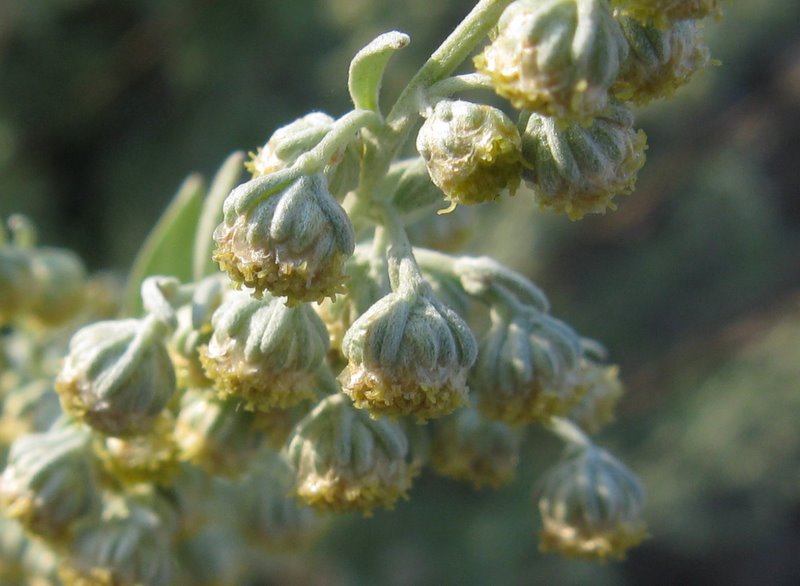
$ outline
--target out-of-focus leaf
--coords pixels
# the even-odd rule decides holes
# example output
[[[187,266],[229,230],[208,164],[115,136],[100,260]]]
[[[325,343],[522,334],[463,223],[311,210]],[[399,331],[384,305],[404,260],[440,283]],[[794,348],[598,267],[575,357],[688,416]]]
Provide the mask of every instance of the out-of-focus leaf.
[[[125,288],[122,310],[123,315],[134,316],[143,311],[139,291],[142,281],[148,276],[161,274],[175,277],[182,281],[189,281],[192,277],[192,259],[195,233],[203,206],[204,182],[200,175],[192,174],[186,178],[162,215],[145,240],[136,257]]]
[[[212,274],[218,269],[211,259],[212,251],[212,238],[215,227],[221,222],[223,217],[222,208],[223,201],[238,182],[242,169],[242,165],[245,155],[242,151],[237,151],[228,156],[219,169],[213,179],[204,203],[195,235],[193,257],[193,278],[197,281],[208,275]]]

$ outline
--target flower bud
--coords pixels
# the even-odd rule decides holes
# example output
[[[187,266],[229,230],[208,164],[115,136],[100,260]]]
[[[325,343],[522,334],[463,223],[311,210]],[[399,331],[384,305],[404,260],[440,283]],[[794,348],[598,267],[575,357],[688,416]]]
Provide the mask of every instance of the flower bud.
[[[143,435],[127,438],[103,437],[95,438],[94,449],[104,470],[114,481],[127,486],[145,483],[152,484],[169,485],[178,471],[178,449],[173,435],[174,418],[164,411],[157,419],[153,429]]]
[[[335,122],[333,118],[323,112],[312,112],[276,130],[265,145],[255,154],[251,154],[252,160],[244,164],[254,177],[263,176],[291,166],[300,156],[317,146],[332,128]],[[336,194],[344,193],[356,187],[360,169],[360,158],[354,142],[336,153],[324,170],[330,191]]]
[[[523,156],[527,165],[523,178],[541,207],[567,214],[570,219],[578,220],[588,213],[603,213],[607,208],[615,209],[612,199],[617,195],[626,195],[633,190],[638,172],[645,162],[646,135],[633,129],[633,113],[621,103],[614,103],[589,126],[573,123],[561,124],[551,118],[531,114],[526,123],[526,129],[522,136]]]
[[[101,586],[169,586],[172,582],[173,567],[169,527],[158,510],[128,499],[112,502],[105,510],[102,518],[83,523],[77,528],[75,537],[70,544],[68,557],[59,572],[64,586],[96,585]]]
[[[586,119],[606,108],[608,90],[615,80],[627,53],[627,44],[605,0],[517,0],[508,6],[499,20],[497,37],[475,60],[476,68],[491,77],[495,92],[509,100],[518,109],[529,110],[550,116]]]
[[[469,327],[455,312],[438,301],[424,282],[419,289],[401,289],[383,297],[355,321],[345,336],[342,350],[349,363],[340,376],[343,390],[359,409],[368,409],[372,415],[412,415],[420,420],[442,416],[450,413],[465,402],[467,394],[466,376],[477,355],[477,345]]]
[[[594,559],[623,558],[628,549],[639,544],[646,536],[645,524],[642,518],[644,499],[643,489],[635,476],[619,461],[604,450],[591,446],[574,447],[543,479],[539,501],[539,508],[543,524],[540,547],[542,551],[558,552],[564,555]]]
[[[153,426],[158,415],[168,403],[175,390],[175,373],[161,338],[163,326],[152,319],[127,319],[99,322],[83,328],[71,338],[69,350],[55,384],[65,410],[107,436],[122,437],[147,433]]]
[[[279,454],[266,453],[264,459],[256,468],[237,488],[242,497],[242,517],[245,532],[251,541],[259,545],[267,552],[296,550],[309,545],[321,533],[324,523],[319,514],[290,496],[294,483],[293,472]]]
[[[579,398],[574,380],[580,354],[579,340],[574,331],[564,323],[545,314],[517,315],[510,318],[494,314],[491,328],[482,342],[471,380],[472,387],[478,394],[480,411],[489,418],[503,421],[512,425],[544,421],[555,415],[564,414]]]
[[[578,393],[581,397],[577,403],[572,406],[566,416],[587,433],[596,433],[603,427],[614,420],[614,407],[624,391],[622,384],[619,378],[619,367],[615,365],[606,365],[589,358],[582,358],[577,376]]]
[[[87,281],[84,265],[80,258],[68,250],[53,248],[37,248],[30,251],[30,265],[35,285],[28,310],[30,315],[46,326],[55,326],[65,322],[73,317],[84,307]]]
[[[301,177],[282,190],[258,202],[246,211],[229,213],[213,234],[217,244],[213,258],[235,283],[255,289],[255,295],[259,297],[267,290],[276,296],[285,296],[290,304],[319,300],[345,292],[344,262],[353,253],[355,240],[353,228],[347,215],[328,190],[323,177],[319,174]],[[229,197],[237,195],[235,190]]]
[[[207,347],[201,348],[200,357],[208,377],[214,381],[215,387],[221,397],[234,397],[244,402],[246,408],[266,411],[275,408],[286,408],[313,397],[314,373],[324,360],[328,349],[328,335],[323,323],[310,306],[287,307],[278,299],[257,300],[243,293],[234,293],[221,305],[212,318],[214,333]]]
[[[470,482],[477,489],[487,486],[496,489],[508,483],[513,479],[518,462],[521,439],[520,433],[502,422],[485,420],[474,408],[464,408],[447,417],[437,420],[434,424],[431,452],[431,467],[440,475],[457,480]]]
[[[503,190],[515,192],[520,180],[519,175],[521,170],[519,133],[514,124],[503,112],[494,107],[462,101],[443,100],[438,102],[420,129],[416,143],[417,149],[425,161],[432,182],[440,188],[453,207],[457,204],[475,204],[495,200]]]
[[[72,426],[66,426],[46,432],[22,436],[12,444],[7,465],[0,479],[0,501],[6,515],[17,520],[30,531],[51,540],[59,540],[65,538],[76,521],[92,513],[99,504],[90,455],[89,441],[90,436],[87,430]]]
[[[13,389],[2,399],[2,414],[0,418],[0,443],[9,444],[16,438],[28,433],[43,432],[50,428],[51,424],[62,414],[57,395],[54,391],[52,381],[48,379],[38,379]]]
[[[691,19],[702,19],[709,16],[718,16],[720,12],[720,0],[611,0],[612,6],[618,7],[628,14],[640,20],[653,22],[661,28],[666,28],[670,22]]]
[[[11,246],[0,246],[0,326],[4,325],[27,310],[32,298],[32,294],[35,289],[35,283],[31,267],[29,251],[22,250]]]
[[[404,497],[411,484],[413,471],[407,460],[409,449],[408,442],[399,425],[386,419],[374,420],[354,408],[341,394],[328,396],[299,423],[290,439],[286,450],[287,458],[296,475],[296,494],[299,499],[317,508],[336,511],[361,511],[368,515],[378,505],[390,510],[399,497]]]
[[[191,389],[185,392],[175,426],[175,436],[179,449],[179,458],[196,466],[213,476],[237,477],[245,471],[264,442],[264,435],[258,427],[258,415],[252,412],[243,410],[236,400],[220,400],[202,391]]]
[[[630,46],[629,57],[624,64],[617,80],[611,90],[617,99],[643,104],[655,99],[670,96],[675,90],[689,81],[693,74],[706,66],[710,59],[709,50],[703,43],[699,27],[694,20],[682,20],[673,22],[663,29],[651,24],[646,24],[617,11],[615,15]]]
[[[53,586],[59,584],[57,577],[57,568],[59,561],[55,550],[43,541],[28,537],[20,524],[15,521],[0,515],[0,584],[7,586]]]

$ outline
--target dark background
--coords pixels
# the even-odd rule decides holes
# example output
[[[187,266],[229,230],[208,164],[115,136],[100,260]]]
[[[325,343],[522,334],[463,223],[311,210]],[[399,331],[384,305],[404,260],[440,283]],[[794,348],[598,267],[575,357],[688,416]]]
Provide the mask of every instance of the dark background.
[[[617,424],[599,439],[641,474],[649,494],[648,516],[653,537],[623,563],[598,566],[538,554],[531,486],[559,446],[544,434],[532,433],[518,479],[502,492],[479,492],[427,475],[416,484],[410,501],[372,519],[346,518],[312,555],[331,584],[800,584],[800,253],[800,35],[800,4],[793,0],[727,3],[723,20],[707,24],[708,42],[722,66],[708,68],[674,99],[641,110],[638,120],[649,136],[648,160],[635,193],[621,201],[619,212],[574,223],[535,210],[524,194],[486,209],[465,244],[470,252],[488,252],[534,278],[550,295],[555,312],[585,334],[604,340],[622,366],[628,389]],[[92,269],[110,268],[123,272],[173,192],[191,170],[209,176],[231,150],[254,150],[278,126],[316,108],[338,116],[347,110],[346,73],[350,56],[377,34],[394,28],[411,34],[413,43],[392,62],[384,93],[390,99],[473,3],[462,0],[317,0],[271,1],[43,0],[36,2],[0,1],[0,217],[23,211],[38,223],[41,242],[77,249]],[[471,221],[467,211],[437,220],[443,239]]]

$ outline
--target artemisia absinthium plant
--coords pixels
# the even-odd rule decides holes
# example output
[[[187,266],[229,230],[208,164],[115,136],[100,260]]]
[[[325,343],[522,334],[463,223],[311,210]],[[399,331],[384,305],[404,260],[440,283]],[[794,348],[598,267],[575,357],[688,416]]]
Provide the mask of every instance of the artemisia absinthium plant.
[[[526,425],[541,424],[566,442],[565,454],[536,489],[542,520],[542,550],[589,558],[619,558],[646,537],[642,486],[620,461],[592,443],[590,435],[610,421],[622,390],[617,367],[609,363],[604,349],[552,314],[546,297],[530,280],[487,257],[457,256],[411,244],[406,227],[423,218],[448,223],[446,212],[459,205],[479,205],[514,196],[574,219],[615,208],[617,197],[631,193],[644,159],[645,135],[634,127],[633,106],[669,95],[710,61],[700,35],[703,19],[718,12],[716,0],[481,0],[415,75],[388,111],[379,106],[383,68],[410,39],[399,31],[381,35],[358,53],[350,65],[348,85],[354,109],[338,118],[316,111],[278,129],[245,165],[253,177],[239,185],[243,155],[233,154],[206,191],[195,182],[186,183],[142,249],[123,295],[116,295],[108,280],[88,279],[79,258],[64,250],[39,247],[27,220],[13,216],[0,236],[0,381],[5,468],[0,481],[3,533],[0,569],[3,582],[117,585],[231,584],[260,576],[264,551],[297,547],[320,533],[326,513],[392,508],[427,464],[437,474],[478,486],[500,487],[513,478]],[[509,100],[506,109],[458,98],[460,92],[482,90]],[[487,331],[473,332],[474,315],[488,312]],[[475,72],[454,75],[477,49]],[[412,140],[419,155],[401,159]]]

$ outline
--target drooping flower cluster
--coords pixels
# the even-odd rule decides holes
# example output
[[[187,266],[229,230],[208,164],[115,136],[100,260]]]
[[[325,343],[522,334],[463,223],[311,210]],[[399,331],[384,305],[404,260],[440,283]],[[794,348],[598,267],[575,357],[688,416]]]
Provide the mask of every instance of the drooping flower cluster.
[[[93,290],[80,261],[69,252],[35,246],[31,224],[18,217],[9,222],[12,239],[0,232],[0,443],[8,452],[0,481],[1,529],[7,537],[0,573],[84,585],[276,583],[252,553],[306,545],[322,528],[317,510],[373,512],[407,497],[414,478],[425,465],[446,478],[497,488],[513,479],[527,424],[541,424],[568,443],[564,458],[541,482],[542,550],[598,559],[618,558],[644,538],[643,490],[631,472],[587,437],[611,421],[623,384],[602,348],[553,315],[546,295],[527,278],[488,257],[456,256],[444,242],[433,251],[412,244],[415,222],[456,221],[435,216],[445,199],[452,207],[497,201],[523,184],[536,204],[574,219],[615,208],[615,196],[631,193],[644,160],[645,136],[634,128],[633,106],[670,94],[710,61],[696,21],[717,11],[716,1],[576,0],[481,1],[452,39],[426,64],[386,114],[380,110],[379,89],[389,57],[409,42],[401,32],[383,34],[355,55],[348,84],[355,109],[337,119],[316,111],[278,129],[247,165],[254,176],[240,185],[230,166],[240,166],[244,155],[232,156],[220,172],[197,223],[191,282],[150,274],[159,246],[144,247],[121,304],[88,302]],[[457,92],[489,87],[521,111],[516,121],[496,107],[453,98]],[[493,28],[492,40],[474,61],[479,73],[447,77]],[[153,236],[174,245],[179,222],[171,215]],[[12,519],[50,545],[44,546],[5,526]],[[399,158],[419,121],[415,157]],[[72,333],[68,346],[57,337],[42,336],[56,326]],[[227,276],[209,274],[209,255]],[[65,356],[55,368],[52,354]]]

